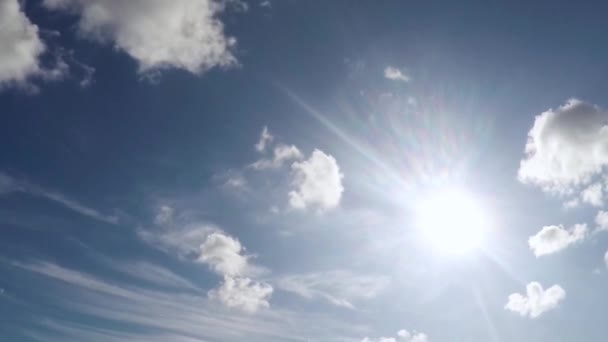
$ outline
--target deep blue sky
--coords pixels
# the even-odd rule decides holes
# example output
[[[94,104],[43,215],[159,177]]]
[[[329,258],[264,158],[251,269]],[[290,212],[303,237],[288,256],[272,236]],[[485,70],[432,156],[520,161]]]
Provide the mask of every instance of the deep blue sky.
[[[608,118],[604,84],[608,76],[604,2],[508,1],[271,1],[228,2],[219,0],[135,1],[131,5],[112,0],[0,1],[0,131],[0,334],[8,341],[326,341],[604,341],[608,331],[602,322],[607,303],[604,224],[595,216],[603,211],[607,137],[602,133]],[[440,253],[419,237],[416,208],[424,197],[453,188],[464,189],[492,220],[483,246],[466,256]],[[197,30],[206,38],[237,40],[219,47],[222,57],[209,52],[210,40],[198,39]],[[530,302],[516,308],[507,305],[511,293],[527,294]],[[264,127],[273,138],[256,151]],[[402,78],[386,77],[389,66],[399,71]],[[587,224],[581,236],[574,233],[574,224]],[[527,142],[537,148],[531,155],[523,153]],[[437,207],[437,216],[457,214]],[[455,217],[451,229],[464,229]],[[525,169],[525,160],[532,160],[536,168]],[[35,42],[45,45],[44,51],[35,52]],[[86,70],[95,70],[85,86]],[[564,207],[571,200],[578,200],[575,208]],[[546,290],[536,294],[534,282]]]

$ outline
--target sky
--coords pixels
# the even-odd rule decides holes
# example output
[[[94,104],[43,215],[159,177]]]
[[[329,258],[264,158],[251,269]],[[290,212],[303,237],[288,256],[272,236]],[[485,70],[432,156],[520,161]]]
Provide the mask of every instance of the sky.
[[[608,49],[602,46],[608,26],[605,2],[519,1],[476,1],[130,0],[0,0],[0,336],[7,341],[177,342],[226,341],[481,342],[605,341],[608,330],[604,321],[608,298],[608,103],[604,89],[608,73]]]

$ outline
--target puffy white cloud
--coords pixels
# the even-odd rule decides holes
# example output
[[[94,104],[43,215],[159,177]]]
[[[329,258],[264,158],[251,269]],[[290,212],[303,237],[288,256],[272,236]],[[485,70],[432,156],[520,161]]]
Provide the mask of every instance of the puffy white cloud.
[[[601,210],[596,214],[595,221],[597,225],[596,229],[599,231],[606,230],[608,230],[608,212],[606,211]]]
[[[295,189],[289,192],[289,203],[291,207],[299,209],[304,209],[310,206],[315,206],[321,210],[335,208],[339,203],[344,189],[342,183],[343,176],[334,157],[319,150],[315,149],[309,158],[301,162],[296,162],[292,164],[293,179],[293,185]]]
[[[530,237],[528,241],[530,247],[534,252],[537,257],[540,256],[555,253],[565,248],[574,243],[581,241],[586,237],[588,229],[586,224],[577,224],[569,230],[564,229],[562,225],[557,225],[545,226],[536,234]]]
[[[519,293],[514,293],[509,296],[505,309],[518,313],[522,316],[527,317],[536,318],[545,312],[557,307],[560,302],[566,297],[566,292],[560,285],[554,285],[545,290],[543,288],[539,282],[531,282],[526,287],[526,296]]]
[[[404,342],[429,342],[430,340],[426,334],[424,333],[414,331],[410,332],[404,329],[402,329],[397,332],[397,337],[382,337],[374,339],[373,338],[365,337],[361,342],[395,342],[399,341]]]
[[[536,117],[532,128],[528,134],[528,140],[525,147],[525,158],[521,160],[518,175],[519,180],[525,183],[535,184],[547,191],[570,192],[580,186],[590,183],[593,177],[601,173],[603,168],[608,162],[608,150],[605,146],[608,142],[608,129],[606,125],[608,118],[608,113],[597,106],[574,99],[571,99],[564,105],[555,110],[550,109]]]
[[[200,253],[199,260],[209,265],[212,270],[222,275],[235,276],[244,274],[248,265],[248,257],[242,254],[243,249],[239,241],[227,235],[217,232],[215,232],[208,235],[200,247]]]
[[[335,305],[350,308],[354,308],[354,302],[363,299],[370,299],[375,297],[389,284],[389,279],[383,276],[367,275],[353,274],[355,273],[344,271],[333,271],[331,272],[323,272],[303,274],[286,275],[279,277],[276,281],[276,286],[282,290],[296,294],[306,299],[321,298]]]
[[[214,299],[229,307],[238,309],[248,312],[253,312],[260,308],[269,306],[268,300],[272,293],[273,289],[271,285],[255,281],[247,277],[267,272],[264,268],[254,265],[250,261],[251,256],[245,254],[245,249],[237,239],[225,233],[218,228],[211,225],[195,224],[180,224],[179,220],[160,220],[166,224],[159,230],[138,230],[138,235],[146,242],[162,250],[176,254],[180,257],[208,265],[211,270],[223,277],[223,281],[219,287],[208,291],[208,297]],[[159,209],[157,218],[170,212],[170,216],[173,217],[173,209],[169,210],[164,206]]]
[[[282,166],[287,162],[294,160],[300,160],[303,156],[299,149],[294,145],[290,145],[278,144],[273,151],[273,159],[261,159],[251,164],[251,167],[258,170],[269,169],[274,169],[278,168]]]
[[[110,42],[117,48],[125,52],[137,61],[141,72],[166,68],[178,68],[194,73],[200,73],[217,66],[223,67],[235,64],[236,60],[230,50],[235,44],[235,39],[225,36],[222,22],[216,17],[224,8],[225,1],[205,0],[175,0],[171,1],[159,0],[44,0],[43,5],[48,9],[73,13],[79,15],[78,30],[82,36],[95,41]]]
[[[260,309],[269,307],[268,301],[274,289],[268,284],[254,281],[248,278],[242,278],[225,276],[222,285],[216,289],[209,291],[209,297],[218,300],[228,307],[240,309],[247,312],[253,313]]]
[[[603,185],[599,182],[597,182],[584,189],[581,193],[581,197],[582,201],[592,205],[596,207],[601,207],[603,204]]]
[[[392,66],[389,66],[384,69],[384,77],[391,80],[397,81],[408,82],[410,81],[410,77],[405,73],[405,71]]]
[[[267,126],[264,126],[259,139],[255,146],[256,151],[261,152],[265,151],[266,148],[268,144],[269,144],[273,141],[274,137],[270,133]]]
[[[31,76],[38,74],[42,71],[40,65],[39,57],[44,53],[46,49],[45,45],[39,36],[39,28],[28,19],[22,9],[18,0],[0,0],[0,21],[1,25],[0,34],[0,78],[0,86],[9,83],[23,83]]]

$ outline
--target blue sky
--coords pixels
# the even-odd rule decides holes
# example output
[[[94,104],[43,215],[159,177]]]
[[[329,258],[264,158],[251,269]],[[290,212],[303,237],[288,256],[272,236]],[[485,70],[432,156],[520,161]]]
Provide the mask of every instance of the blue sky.
[[[607,274],[608,186],[608,104],[604,96],[608,51],[602,44],[607,27],[604,3],[492,1],[388,1],[90,0],[0,1],[0,335],[8,341],[354,341],[358,342],[525,341],[604,341]]]

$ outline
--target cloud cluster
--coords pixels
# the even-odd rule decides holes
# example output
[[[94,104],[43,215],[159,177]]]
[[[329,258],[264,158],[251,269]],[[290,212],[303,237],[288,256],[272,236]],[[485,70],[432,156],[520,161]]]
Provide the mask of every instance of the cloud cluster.
[[[0,78],[0,86],[11,83],[23,83],[30,77],[41,73],[41,69],[39,57],[44,53],[46,49],[45,45],[39,36],[39,28],[28,19],[21,8],[19,0],[2,0],[0,3],[0,21],[1,25],[0,34]]]
[[[544,290],[541,284],[537,282],[531,282],[526,287],[526,296],[519,293],[514,293],[509,296],[505,309],[518,313],[522,316],[526,317],[535,318],[539,316],[545,312],[556,308],[561,301],[565,299],[566,293],[562,287],[558,285],[554,285]]]
[[[250,278],[263,272],[262,268],[254,265],[250,262],[251,256],[246,254],[244,248],[238,240],[212,225],[191,223],[185,224],[173,221],[174,211],[172,207],[164,205],[160,207],[155,219],[156,229],[141,229],[137,232],[143,240],[160,249],[186,259],[205,264],[215,273],[222,276],[223,280],[219,287],[208,292],[209,298],[219,301],[228,307],[235,308],[251,313],[265,307],[269,307],[269,299],[273,291],[272,286],[266,283],[254,281]]]
[[[587,235],[588,230],[586,224],[577,224],[568,230],[561,225],[557,225],[545,226],[536,234],[530,237],[528,241],[529,246],[537,257],[554,253],[559,251],[575,243],[583,240]]]
[[[425,333],[417,332],[410,332],[404,329],[402,329],[397,332],[397,337],[388,337],[372,338],[366,337],[360,342],[429,342],[430,340]]]
[[[568,193],[590,183],[595,176],[599,175],[608,163],[608,126],[608,113],[597,106],[575,99],[571,99],[565,104],[556,109],[547,110],[536,117],[533,126],[528,134],[528,140],[525,147],[525,158],[521,160],[518,175],[519,180],[525,183],[537,185],[547,191],[563,193]],[[588,202],[599,203],[596,188],[592,188],[585,197]]]
[[[291,183],[292,189],[288,193],[290,207],[296,209],[314,208],[322,211],[335,208],[340,202],[344,188],[342,183],[343,175],[335,158],[316,148],[306,160],[302,152],[294,145],[287,145],[278,142],[272,150],[272,158],[261,158],[248,166],[259,171],[269,169],[278,169],[291,162]],[[265,125],[258,141],[254,146],[258,152],[263,153],[271,147],[274,137]]]
[[[78,16],[78,31],[81,36],[94,41],[111,43],[118,49],[125,52],[138,62],[140,72],[169,68],[183,69],[193,73],[200,73],[217,66],[224,67],[236,64],[236,60],[230,50],[235,44],[235,39],[225,36],[222,22],[216,17],[224,8],[224,2],[212,0],[176,0],[172,1],[156,0],[133,0],[129,1],[113,0],[45,0],[42,5],[49,10],[71,13]]]

